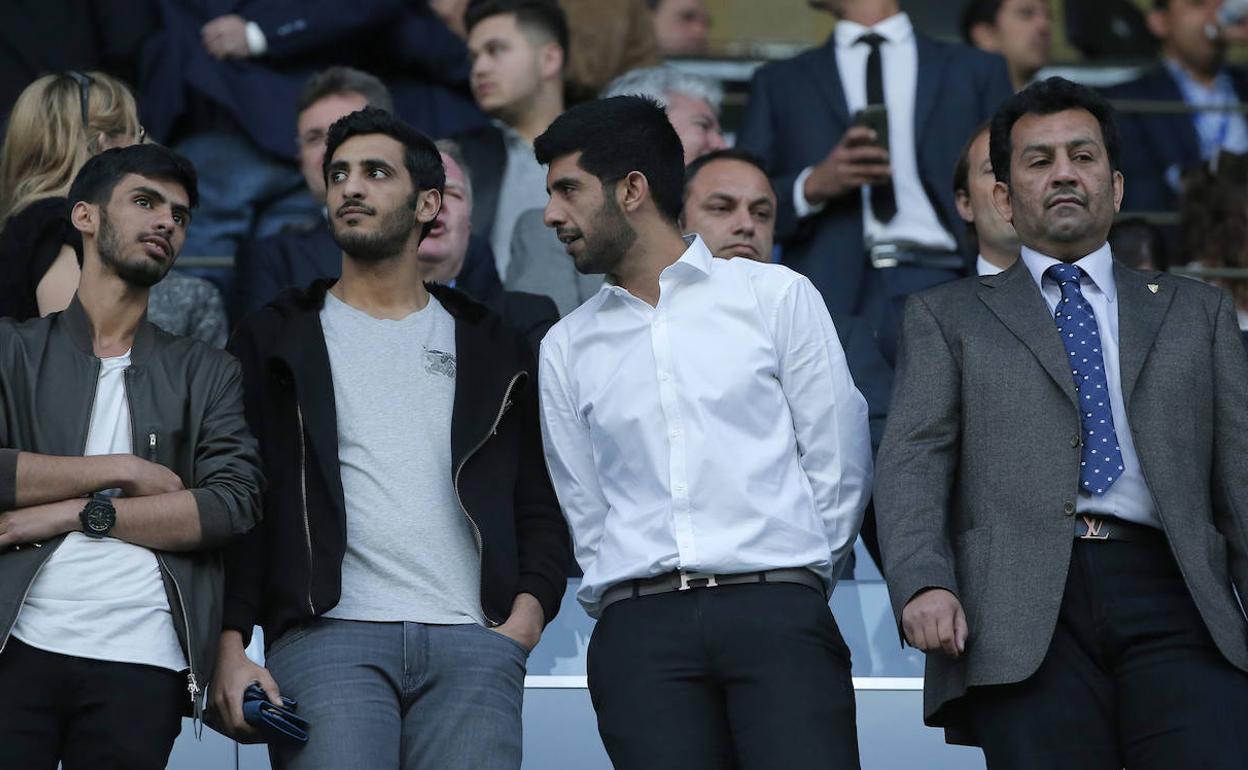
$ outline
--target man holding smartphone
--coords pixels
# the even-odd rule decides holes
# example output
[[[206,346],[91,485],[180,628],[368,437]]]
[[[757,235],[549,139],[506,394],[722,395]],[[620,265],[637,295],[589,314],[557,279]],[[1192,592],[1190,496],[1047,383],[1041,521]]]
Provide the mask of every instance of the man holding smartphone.
[[[808,276],[821,291],[830,310],[870,318],[888,355],[895,349],[897,322],[906,295],[970,272],[973,256],[965,245],[949,183],[961,146],[1012,91],[1004,59],[965,47],[940,43],[917,33],[896,0],[810,0],[812,6],[835,13],[839,21],[828,44],[789,60],[766,65],[756,73],[738,144],[765,158],[779,197],[776,239],[783,245],[783,262]]]

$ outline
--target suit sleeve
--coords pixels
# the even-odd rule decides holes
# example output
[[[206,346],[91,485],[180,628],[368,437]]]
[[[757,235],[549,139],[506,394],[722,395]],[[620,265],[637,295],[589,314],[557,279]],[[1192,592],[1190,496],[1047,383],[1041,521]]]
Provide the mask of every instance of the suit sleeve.
[[[319,53],[328,53],[327,48],[351,39],[369,28],[384,29],[383,25],[396,21],[404,6],[403,0],[354,0],[348,8],[335,0],[278,0],[274,2],[257,3],[241,11],[244,18],[257,24],[265,35],[268,57],[279,60]]]
[[[1248,361],[1237,323],[1234,302],[1225,290],[1218,308],[1213,342],[1214,378],[1214,445],[1212,474],[1215,527],[1226,539],[1232,580],[1243,602],[1248,603],[1248,466],[1244,463],[1248,455]]]
[[[997,54],[984,57],[984,66],[985,74],[981,91],[981,111],[980,120],[989,120],[1004,102],[1013,96],[1014,92],[1007,65],[1005,59]]]
[[[900,345],[897,377],[887,426],[877,461],[877,481],[874,498],[883,569],[898,623],[905,605],[922,589],[937,587],[958,593],[948,527],[948,506],[959,453],[961,404],[961,371],[936,317],[921,296],[913,296],[906,303]]]
[[[747,105],[738,134],[737,142],[739,146],[752,152],[759,156],[768,170],[777,198],[777,212],[775,236],[778,241],[784,241],[797,234],[799,222],[793,196],[794,183],[805,168],[789,169],[778,169],[780,138],[776,136],[775,121],[781,117],[774,114],[770,71],[765,67],[756,72],[752,80]]]

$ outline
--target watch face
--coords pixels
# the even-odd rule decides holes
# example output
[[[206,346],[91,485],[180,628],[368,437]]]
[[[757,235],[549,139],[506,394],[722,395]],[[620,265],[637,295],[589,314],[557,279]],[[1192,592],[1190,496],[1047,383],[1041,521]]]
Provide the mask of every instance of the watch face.
[[[110,531],[115,519],[114,513],[110,505],[94,502],[86,509],[84,524],[85,528],[96,534],[105,534]]]

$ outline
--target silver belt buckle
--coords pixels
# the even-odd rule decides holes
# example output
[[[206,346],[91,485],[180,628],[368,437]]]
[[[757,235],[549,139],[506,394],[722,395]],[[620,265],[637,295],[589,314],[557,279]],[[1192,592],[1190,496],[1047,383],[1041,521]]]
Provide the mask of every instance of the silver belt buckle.
[[[680,580],[679,591],[684,591],[696,588],[705,588],[716,587],[719,585],[714,574],[681,570],[679,572]],[[702,584],[695,584],[696,581],[703,581],[707,581]]]

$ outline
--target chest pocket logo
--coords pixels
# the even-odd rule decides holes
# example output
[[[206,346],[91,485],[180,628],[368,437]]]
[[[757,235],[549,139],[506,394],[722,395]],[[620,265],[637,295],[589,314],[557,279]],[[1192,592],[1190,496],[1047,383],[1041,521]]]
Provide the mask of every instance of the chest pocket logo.
[[[441,375],[454,380],[456,375],[456,359],[453,354],[431,349],[425,347],[424,354],[424,365],[427,373]]]

